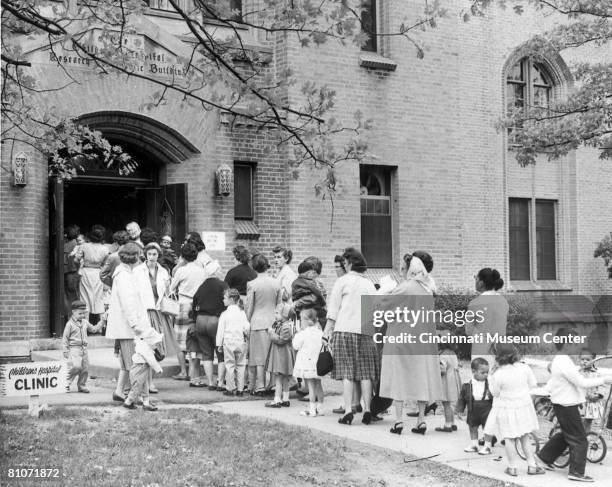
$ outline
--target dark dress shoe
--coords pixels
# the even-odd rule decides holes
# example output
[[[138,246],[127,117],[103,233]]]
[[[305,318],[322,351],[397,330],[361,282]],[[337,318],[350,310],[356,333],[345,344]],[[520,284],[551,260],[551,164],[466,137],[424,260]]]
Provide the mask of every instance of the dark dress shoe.
[[[124,402],[122,407],[132,410],[136,409],[136,405],[134,403],[130,404]]]
[[[83,387],[78,389],[78,392],[83,393],[90,393],[89,389],[85,387]]]
[[[417,424],[417,427],[411,429],[411,431],[412,433],[424,435],[426,431],[427,427],[425,423],[424,422]]]
[[[125,397],[119,395],[115,393],[114,392],[112,397],[113,401],[122,402],[122,404],[125,400]]]
[[[227,391],[227,390],[223,392],[223,395],[226,396],[233,396],[238,394],[234,391]]]
[[[428,412],[432,412],[435,415],[438,405],[437,403],[431,403],[426,406],[424,413],[426,415],[430,413]]]
[[[437,427],[436,426],[435,431],[441,432],[445,432],[450,433],[454,431],[452,427],[449,427],[446,426],[442,427]]]
[[[290,401],[282,401],[281,404],[282,407],[290,407]]]
[[[143,410],[150,411],[158,411],[158,407],[152,404],[148,404],[150,405],[143,405]]]
[[[362,418],[362,423],[368,425],[371,423],[371,418],[372,416],[370,411],[365,411]]]
[[[244,391],[236,391],[235,395],[238,397],[242,397],[244,393]]]
[[[403,424],[402,422],[398,422],[394,424],[394,425],[390,430],[391,433],[401,435],[401,434],[403,430]]]
[[[340,418],[339,418],[338,422],[341,424],[344,424],[351,425],[354,417],[354,415],[351,411],[351,413],[349,413]]]
[[[281,402],[269,402],[265,404],[265,407],[272,408],[281,408],[282,406]]]

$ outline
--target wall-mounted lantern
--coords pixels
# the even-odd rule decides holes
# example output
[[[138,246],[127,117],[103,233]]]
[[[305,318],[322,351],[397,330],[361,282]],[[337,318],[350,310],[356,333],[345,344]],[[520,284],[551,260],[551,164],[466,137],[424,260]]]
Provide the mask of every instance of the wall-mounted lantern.
[[[20,152],[14,156],[12,163],[13,179],[13,186],[26,186],[28,182],[28,164],[29,160],[28,155],[24,152]]]
[[[229,196],[232,191],[233,182],[232,177],[232,171],[231,167],[226,164],[222,164],[216,169],[215,173],[217,181],[218,194],[224,196]]]

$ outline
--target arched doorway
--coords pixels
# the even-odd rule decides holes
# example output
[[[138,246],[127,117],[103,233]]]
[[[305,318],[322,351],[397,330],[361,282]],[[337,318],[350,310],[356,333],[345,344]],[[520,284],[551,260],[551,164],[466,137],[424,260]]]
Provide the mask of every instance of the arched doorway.
[[[187,183],[166,184],[166,165],[179,163],[199,152],[186,138],[174,130],[148,117],[132,113],[112,111],[89,114],[79,118],[79,123],[100,131],[110,143],[119,145],[138,162],[138,169],[129,175],[120,175],[118,169],[106,167],[101,161],[91,161],[71,180],[65,183],[53,182],[50,193],[51,279],[52,284],[51,301],[51,333],[60,336],[66,320],[66,302],[64,290],[64,230],[67,225],[77,224],[85,234],[95,224],[102,224],[107,230],[107,240],[110,244],[112,232],[123,229],[128,222],[137,221],[141,227],[149,227],[160,233],[169,233],[175,242],[182,240],[187,228]]]

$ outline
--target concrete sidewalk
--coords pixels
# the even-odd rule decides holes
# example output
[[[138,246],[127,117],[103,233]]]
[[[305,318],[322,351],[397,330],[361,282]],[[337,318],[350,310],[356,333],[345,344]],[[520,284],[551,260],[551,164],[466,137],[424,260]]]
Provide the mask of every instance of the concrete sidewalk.
[[[116,378],[119,370],[119,360],[114,354],[114,348],[110,347],[98,348],[88,349],[89,363],[89,373],[90,377]],[[31,355],[32,361],[64,361],[62,350],[42,350],[36,351],[32,350]],[[177,358],[175,355],[166,357],[162,363],[163,371],[159,377],[170,377],[179,373],[180,369]]]
[[[526,463],[520,464],[519,477],[510,477],[505,474],[504,448],[500,446],[494,448],[493,455],[483,456],[462,452],[469,441],[467,426],[461,420],[457,423],[458,431],[454,433],[435,432],[434,428],[443,424],[443,415],[427,416],[428,431],[424,436],[412,434],[410,430],[415,418],[405,418],[403,435],[392,435],[389,431],[395,420],[393,415],[385,415],[383,421],[366,426],[361,423],[361,414],[357,414],[351,426],[338,424],[339,415],[329,412],[342,402],[337,382],[325,380],[324,388],[331,393],[326,398],[326,416],[311,418],[299,415],[300,411],[307,409],[307,403],[301,402],[292,394],[290,408],[273,409],[264,407],[266,400],[252,400],[247,396],[230,400],[219,392],[209,391],[205,388],[189,388],[188,383],[160,377],[155,382],[160,392],[150,397],[162,408],[203,408],[224,413],[275,420],[288,424],[310,428],[341,437],[404,453],[408,461],[423,458],[471,473],[529,487],[562,487],[576,484],[567,480],[567,469],[538,476],[526,476]],[[99,378],[88,381],[90,395],[75,392],[41,397],[41,401],[53,406],[109,407],[113,404],[120,408],[120,403],[112,401],[112,394],[115,384],[113,380]],[[593,485],[597,487],[609,485],[609,480],[612,476],[612,455],[608,455],[601,465],[587,464],[587,473],[597,480]],[[0,409],[27,408],[28,398],[0,397]]]
[[[290,408],[273,409],[267,408],[260,400],[247,402],[219,402],[206,407],[227,414],[237,414],[280,421],[287,424],[302,426],[349,439],[407,454],[406,460],[426,459],[478,475],[529,487],[561,487],[578,484],[567,479],[567,469],[536,476],[528,476],[526,461],[519,464],[519,477],[511,477],[504,473],[505,463],[503,446],[495,446],[492,455],[484,456],[463,451],[469,442],[469,434],[467,426],[464,422],[458,422],[458,431],[453,433],[435,432],[434,427],[443,425],[443,415],[427,416],[428,430],[424,436],[413,434],[409,431],[414,425],[414,418],[405,418],[403,435],[393,435],[389,431],[395,420],[394,415],[385,415],[383,421],[366,426],[361,423],[361,414],[356,414],[352,426],[338,424],[339,415],[328,412],[325,416],[313,418],[302,416],[298,413],[307,408],[307,404],[292,401]],[[601,465],[587,464],[587,474],[595,478],[596,482],[588,485],[600,487],[609,486],[612,478],[612,458],[610,454]],[[338,405],[340,398],[333,398],[326,402],[326,409],[330,410]]]

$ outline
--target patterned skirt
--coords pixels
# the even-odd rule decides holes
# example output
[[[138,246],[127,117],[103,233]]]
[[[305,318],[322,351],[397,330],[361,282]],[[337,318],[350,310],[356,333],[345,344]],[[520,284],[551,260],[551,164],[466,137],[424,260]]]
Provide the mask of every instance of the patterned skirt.
[[[180,310],[179,315],[175,321],[174,328],[175,335],[178,346],[180,351],[187,352],[187,333],[190,326],[194,323],[189,317],[189,313],[191,310],[191,303],[180,303]]]
[[[334,362],[334,367],[332,371],[332,378],[338,380],[346,379],[354,381],[367,380],[377,381],[380,376],[380,358],[374,342],[371,336],[360,334],[344,332],[334,332],[331,341],[331,350]]]

